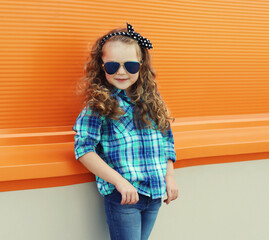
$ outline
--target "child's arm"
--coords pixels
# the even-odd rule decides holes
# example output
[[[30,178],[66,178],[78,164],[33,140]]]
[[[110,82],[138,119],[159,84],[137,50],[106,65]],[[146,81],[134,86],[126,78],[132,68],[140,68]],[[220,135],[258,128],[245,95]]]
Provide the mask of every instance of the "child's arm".
[[[99,155],[94,152],[88,152],[79,158],[79,161],[90,171],[94,174],[108,182],[114,185],[119,192],[121,193],[122,197],[121,205],[122,204],[134,204],[138,202],[139,198],[136,188],[128,181],[124,178],[116,171],[107,164]]]
[[[166,183],[167,187],[167,199],[164,200],[165,203],[168,204],[173,200],[175,200],[178,196],[178,188],[174,178],[174,171],[173,164],[173,160],[168,160],[167,165],[167,170],[165,178]]]

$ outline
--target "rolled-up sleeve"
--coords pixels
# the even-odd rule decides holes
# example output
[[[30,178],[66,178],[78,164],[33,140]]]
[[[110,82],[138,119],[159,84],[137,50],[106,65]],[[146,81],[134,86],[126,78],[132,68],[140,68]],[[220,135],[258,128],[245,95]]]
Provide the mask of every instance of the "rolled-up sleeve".
[[[75,137],[75,141],[74,145],[75,153],[76,160],[77,160],[82,156],[88,152],[96,152],[96,147],[100,141],[101,135],[100,133],[102,124],[102,119],[99,115],[95,113],[90,109],[85,107],[79,115],[72,129],[76,132]]]
[[[165,134],[163,134],[163,143],[164,141],[165,153],[168,161],[169,159],[172,160],[174,163],[176,160],[176,154],[174,146],[174,140],[171,128],[165,132],[167,133]]]

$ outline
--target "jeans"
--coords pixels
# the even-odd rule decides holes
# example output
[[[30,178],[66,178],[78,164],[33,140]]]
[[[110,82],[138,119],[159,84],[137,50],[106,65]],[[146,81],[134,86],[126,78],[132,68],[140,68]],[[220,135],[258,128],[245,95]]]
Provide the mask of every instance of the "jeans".
[[[120,193],[116,189],[110,194],[105,196],[104,199],[105,209],[111,240],[147,240],[151,232],[158,214],[159,209],[161,205],[161,198],[153,199],[150,197],[139,194],[139,201],[135,204],[120,204],[122,198]]]

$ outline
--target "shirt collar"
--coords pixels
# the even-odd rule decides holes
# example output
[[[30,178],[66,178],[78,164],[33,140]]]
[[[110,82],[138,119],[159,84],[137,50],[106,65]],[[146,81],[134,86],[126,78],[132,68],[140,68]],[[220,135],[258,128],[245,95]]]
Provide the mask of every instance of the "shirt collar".
[[[119,94],[122,90],[117,88],[113,86],[111,92],[111,96],[114,97],[118,95],[119,95]]]
[[[134,104],[131,100],[127,95],[125,90],[119,89],[115,87],[113,87],[111,91],[111,96],[113,97],[118,96],[122,99],[126,101],[131,104]]]

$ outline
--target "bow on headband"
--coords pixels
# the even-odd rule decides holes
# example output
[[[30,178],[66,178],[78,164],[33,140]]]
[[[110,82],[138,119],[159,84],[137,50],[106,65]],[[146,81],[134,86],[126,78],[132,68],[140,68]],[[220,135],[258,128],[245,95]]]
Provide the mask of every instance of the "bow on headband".
[[[146,38],[142,37],[139,33],[135,32],[133,26],[127,23],[127,32],[118,32],[112,33],[108,35],[105,36],[101,41],[101,47],[103,46],[106,40],[113,36],[120,35],[127,36],[132,38],[138,41],[138,44],[142,47],[149,49],[152,49],[153,47],[150,41]]]

